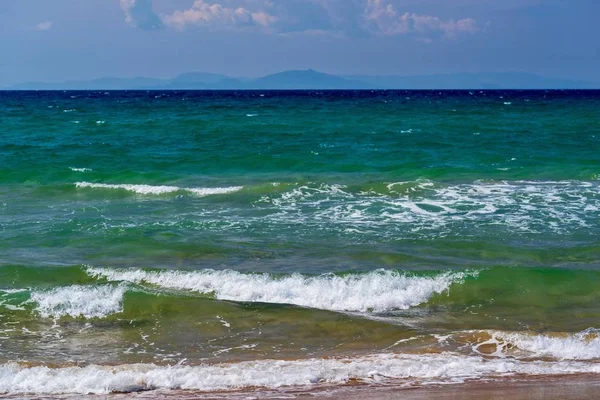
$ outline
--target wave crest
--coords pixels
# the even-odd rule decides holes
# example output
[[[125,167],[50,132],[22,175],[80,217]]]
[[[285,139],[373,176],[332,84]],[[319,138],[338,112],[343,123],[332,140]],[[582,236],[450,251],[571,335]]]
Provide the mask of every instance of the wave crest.
[[[140,184],[108,184],[84,182],[76,182],[75,185],[78,188],[114,189],[124,190],[144,195],[158,195],[179,192],[188,192],[198,196],[203,196],[232,193],[243,189],[243,186],[208,188],[187,188],[175,186],[159,185],[159,186]]]
[[[47,291],[35,291],[31,293],[30,301],[35,302],[37,312],[43,317],[47,317],[58,318],[66,316],[92,318],[100,318],[123,311],[123,296],[127,289],[123,286],[106,285],[98,286],[88,286],[72,285],[74,286],[62,287]]]
[[[224,271],[206,270],[192,272],[168,271],[120,270],[88,267],[87,274],[97,278],[104,278],[110,281],[152,284],[163,288],[185,290],[206,294],[213,294],[218,300],[288,304],[335,311],[379,312],[397,309],[407,309],[425,302],[432,296],[446,291],[454,283],[462,280],[472,273],[458,272],[446,272],[433,276],[414,276],[393,271],[381,270],[363,274],[342,276],[327,274],[312,277],[299,274],[278,277],[268,274],[245,274],[228,270]]]

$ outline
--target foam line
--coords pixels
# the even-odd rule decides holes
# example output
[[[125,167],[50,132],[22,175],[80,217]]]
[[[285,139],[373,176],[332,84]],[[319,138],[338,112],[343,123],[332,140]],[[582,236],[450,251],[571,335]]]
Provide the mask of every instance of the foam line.
[[[354,380],[369,382],[400,380],[411,383],[460,383],[468,379],[503,377],[517,374],[530,375],[548,375],[584,373],[600,373],[600,365],[586,362],[525,362],[516,360],[496,359],[487,360],[481,357],[467,357],[443,353],[426,355],[399,355],[387,354],[337,359],[314,359],[290,361],[269,360],[251,361],[232,364],[169,367],[153,365],[89,366],[83,367],[50,368],[41,366],[29,367],[13,363],[0,365],[0,393],[33,393],[56,394],[60,393],[103,394],[114,392],[129,392],[160,389],[213,391],[242,389],[252,387],[276,388],[290,386],[308,386],[322,383],[341,384]]]

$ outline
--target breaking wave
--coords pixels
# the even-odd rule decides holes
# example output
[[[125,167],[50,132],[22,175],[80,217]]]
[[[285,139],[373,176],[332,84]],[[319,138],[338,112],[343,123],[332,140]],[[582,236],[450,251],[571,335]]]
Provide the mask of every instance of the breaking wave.
[[[485,359],[481,357],[468,357],[442,353],[424,355],[396,354],[384,354],[351,358],[297,360],[293,361],[261,360],[231,364],[188,366],[160,366],[149,364],[110,366],[91,365],[84,367],[49,368],[44,366],[29,367],[13,363],[0,365],[0,393],[37,393],[56,394],[60,393],[103,394],[114,392],[130,392],[161,389],[214,391],[243,389],[252,387],[275,388],[294,386],[312,386],[320,384],[342,384],[352,381],[375,382],[400,380],[411,383],[461,383],[468,379],[487,378],[499,378],[517,374],[532,375],[560,375],[580,373],[600,373],[600,365],[578,361],[547,362],[543,361],[528,362],[502,359]]]
[[[36,303],[36,311],[43,317],[47,317],[58,318],[66,316],[92,318],[99,318],[122,311],[123,303],[123,296],[127,289],[125,286],[102,285],[100,286],[88,286],[72,285],[74,286],[61,287],[46,291],[32,291],[30,301]]]
[[[488,332],[492,338],[477,345],[475,351],[483,345],[495,347],[495,351],[491,354],[498,355],[512,354],[522,357],[549,357],[560,360],[587,360],[600,359],[600,332],[596,329],[591,328],[577,333],[547,334],[536,334],[532,333],[492,331]]]
[[[308,276],[297,274],[279,277],[269,274],[245,274],[233,271],[202,270],[193,272],[169,271],[119,270],[89,267],[86,272],[93,277],[106,279],[111,282],[127,282],[139,284],[149,284],[168,289],[186,290],[211,295],[220,300],[285,304],[335,311],[378,312],[397,309],[407,309],[425,302],[432,296],[446,291],[454,283],[459,282],[472,273],[458,272],[446,272],[433,276],[415,276],[394,271],[380,270],[368,273],[342,276],[331,274],[316,276]]]
[[[239,191],[244,188],[240,186],[232,187],[202,188],[188,188],[173,186],[159,185],[159,186],[139,184],[108,184],[84,182],[76,182],[75,185],[78,188],[112,189],[124,190],[144,195],[158,195],[179,192],[187,192],[199,196],[204,196],[222,194],[226,194]]]

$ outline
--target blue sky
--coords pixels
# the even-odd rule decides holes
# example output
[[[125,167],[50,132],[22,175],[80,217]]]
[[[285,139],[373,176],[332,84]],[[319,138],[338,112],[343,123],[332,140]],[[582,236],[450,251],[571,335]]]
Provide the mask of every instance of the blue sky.
[[[336,74],[394,74],[405,75],[438,73],[522,71],[548,76],[600,81],[600,0],[1,0],[0,5],[0,86],[31,80],[55,81],[85,79],[107,76],[131,77],[136,76],[171,77],[180,73],[194,71],[222,73],[234,76],[259,76],[287,69],[313,69]]]

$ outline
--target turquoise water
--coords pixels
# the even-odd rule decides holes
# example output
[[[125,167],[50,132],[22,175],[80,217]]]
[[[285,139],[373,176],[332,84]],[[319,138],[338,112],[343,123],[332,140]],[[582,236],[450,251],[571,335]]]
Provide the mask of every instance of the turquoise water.
[[[597,91],[353,91],[341,92],[0,92],[0,362],[1,392],[102,392],[127,389],[132,380],[142,389],[155,387],[214,390],[236,387],[310,384],[304,373],[332,383],[371,379],[361,365],[396,379],[456,381],[507,374],[586,373],[600,371],[600,322],[600,95]],[[184,368],[171,385],[153,382],[148,375],[178,363]],[[28,371],[40,379],[40,365],[52,366],[51,384],[17,383],[17,376]],[[67,376],[94,373],[99,369],[109,375],[79,390]],[[289,375],[273,373],[273,382],[259,380],[278,360],[292,360]],[[414,368],[457,361],[459,374]],[[230,367],[249,371],[244,384],[229,385]],[[131,378],[116,377],[109,364],[130,368]],[[324,356],[348,357],[350,361],[322,367]]]

